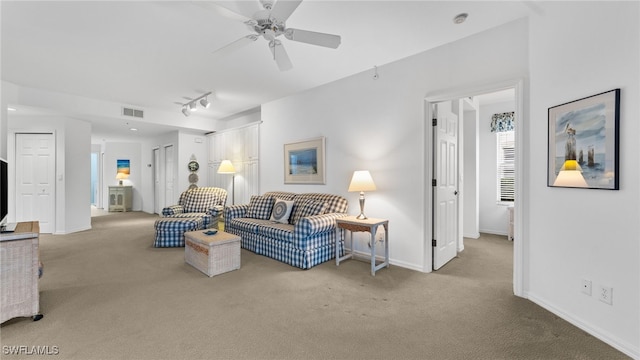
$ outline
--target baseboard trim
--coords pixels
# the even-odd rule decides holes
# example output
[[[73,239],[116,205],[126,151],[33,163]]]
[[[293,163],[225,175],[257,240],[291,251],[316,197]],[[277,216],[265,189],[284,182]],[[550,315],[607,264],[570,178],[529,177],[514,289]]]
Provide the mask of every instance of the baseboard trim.
[[[54,235],[64,235],[82,231],[89,230],[92,228],[90,224],[89,226],[76,228],[77,229],[67,229],[64,231],[57,231],[52,234]]]
[[[483,233],[495,235],[502,235],[507,236],[508,234],[509,233],[500,230],[484,229],[480,229],[480,233]]]
[[[545,300],[532,294],[527,292],[525,297],[531,301],[558,316],[584,331],[595,337],[634,359],[640,359],[640,349],[620,339],[606,331],[596,326],[586,323],[570,314],[552,305]]]

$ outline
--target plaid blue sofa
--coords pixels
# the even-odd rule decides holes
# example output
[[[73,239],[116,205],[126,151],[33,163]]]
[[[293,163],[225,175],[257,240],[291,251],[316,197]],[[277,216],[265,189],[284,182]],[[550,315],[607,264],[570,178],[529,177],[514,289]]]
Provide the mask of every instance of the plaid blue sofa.
[[[241,246],[246,249],[302,269],[307,269],[335,258],[336,234],[335,219],[347,216],[348,202],[345,198],[337,195],[314,193],[299,194],[287,192],[268,192],[261,196],[252,196],[249,204],[236,205],[225,207],[224,214],[225,232],[232,233],[241,237]],[[293,201],[293,208],[288,223],[280,223],[270,220],[272,210],[275,199]],[[340,248],[340,253],[344,252],[344,232],[341,231],[337,243]]]
[[[227,190],[215,187],[199,187],[184,191],[180,196],[179,200],[177,205],[167,207],[162,210],[163,217],[180,218],[192,218],[197,217],[202,218],[204,228],[218,228],[218,223],[223,213],[224,206],[227,199]]]

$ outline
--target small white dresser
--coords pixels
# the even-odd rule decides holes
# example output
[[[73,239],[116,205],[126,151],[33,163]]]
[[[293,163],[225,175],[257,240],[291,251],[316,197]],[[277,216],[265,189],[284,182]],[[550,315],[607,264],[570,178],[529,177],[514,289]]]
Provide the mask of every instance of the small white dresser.
[[[109,186],[109,212],[114,212],[119,211],[124,212],[132,210],[132,186]]]

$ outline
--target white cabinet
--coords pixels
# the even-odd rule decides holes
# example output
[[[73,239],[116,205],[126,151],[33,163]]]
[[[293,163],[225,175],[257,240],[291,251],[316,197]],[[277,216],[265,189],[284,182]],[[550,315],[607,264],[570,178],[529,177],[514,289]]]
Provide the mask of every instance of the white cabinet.
[[[0,234],[0,277],[2,285],[1,298],[0,323],[15,317],[33,316],[34,321],[43,318],[39,311],[39,290],[38,286],[39,272],[39,221],[20,222],[13,233]]]
[[[220,162],[223,160],[228,159],[226,156],[226,152],[225,148],[226,144],[226,133],[216,133],[209,136],[209,161],[214,162]]]
[[[228,194],[227,204],[244,204],[249,202],[250,196],[259,194],[259,124],[253,124],[241,128],[223,131],[209,135],[209,161],[208,172],[209,186],[219,187],[227,190]],[[218,174],[217,170],[222,160],[231,160],[236,170],[235,175]]]
[[[220,162],[223,160],[230,160],[235,163],[240,162],[256,160],[259,158],[259,124],[255,124],[244,127],[219,132],[209,135],[209,162]]]
[[[132,210],[132,186],[109,186],[109,212],[120,211],[124,212]]]
[[[244,143],[245,144],[244,151],[244,161],[253,161],[259,159],[259,125],[253,125],[243,129]]]
[[[245,204],[249,203],[251,195],[259,195],[259,162],[257,161],[247,161],[240,163],[236,169],[237,171],[235,179],[235,204]]]
[[[230,174],[218,174],[217,170],[220,164],[219,162],[210,162],[208,168],[208,176],[209,182],[208,186],[218,187],[227,190],[227,205],[236,204],[245,204],[249,203],[251,195],[259,195],[259,162],[257,161],[240,162],[234,163],[236,173],[232,175]]]

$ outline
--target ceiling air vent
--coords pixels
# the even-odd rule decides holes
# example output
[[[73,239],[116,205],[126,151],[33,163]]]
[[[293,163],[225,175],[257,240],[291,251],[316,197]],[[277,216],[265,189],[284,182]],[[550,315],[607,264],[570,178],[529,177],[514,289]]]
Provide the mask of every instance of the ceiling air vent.
[[[144,117],[144,113],[143,110],[124,107],[122,109],[122,115],[127,116],[139,118],[143,118]]]

